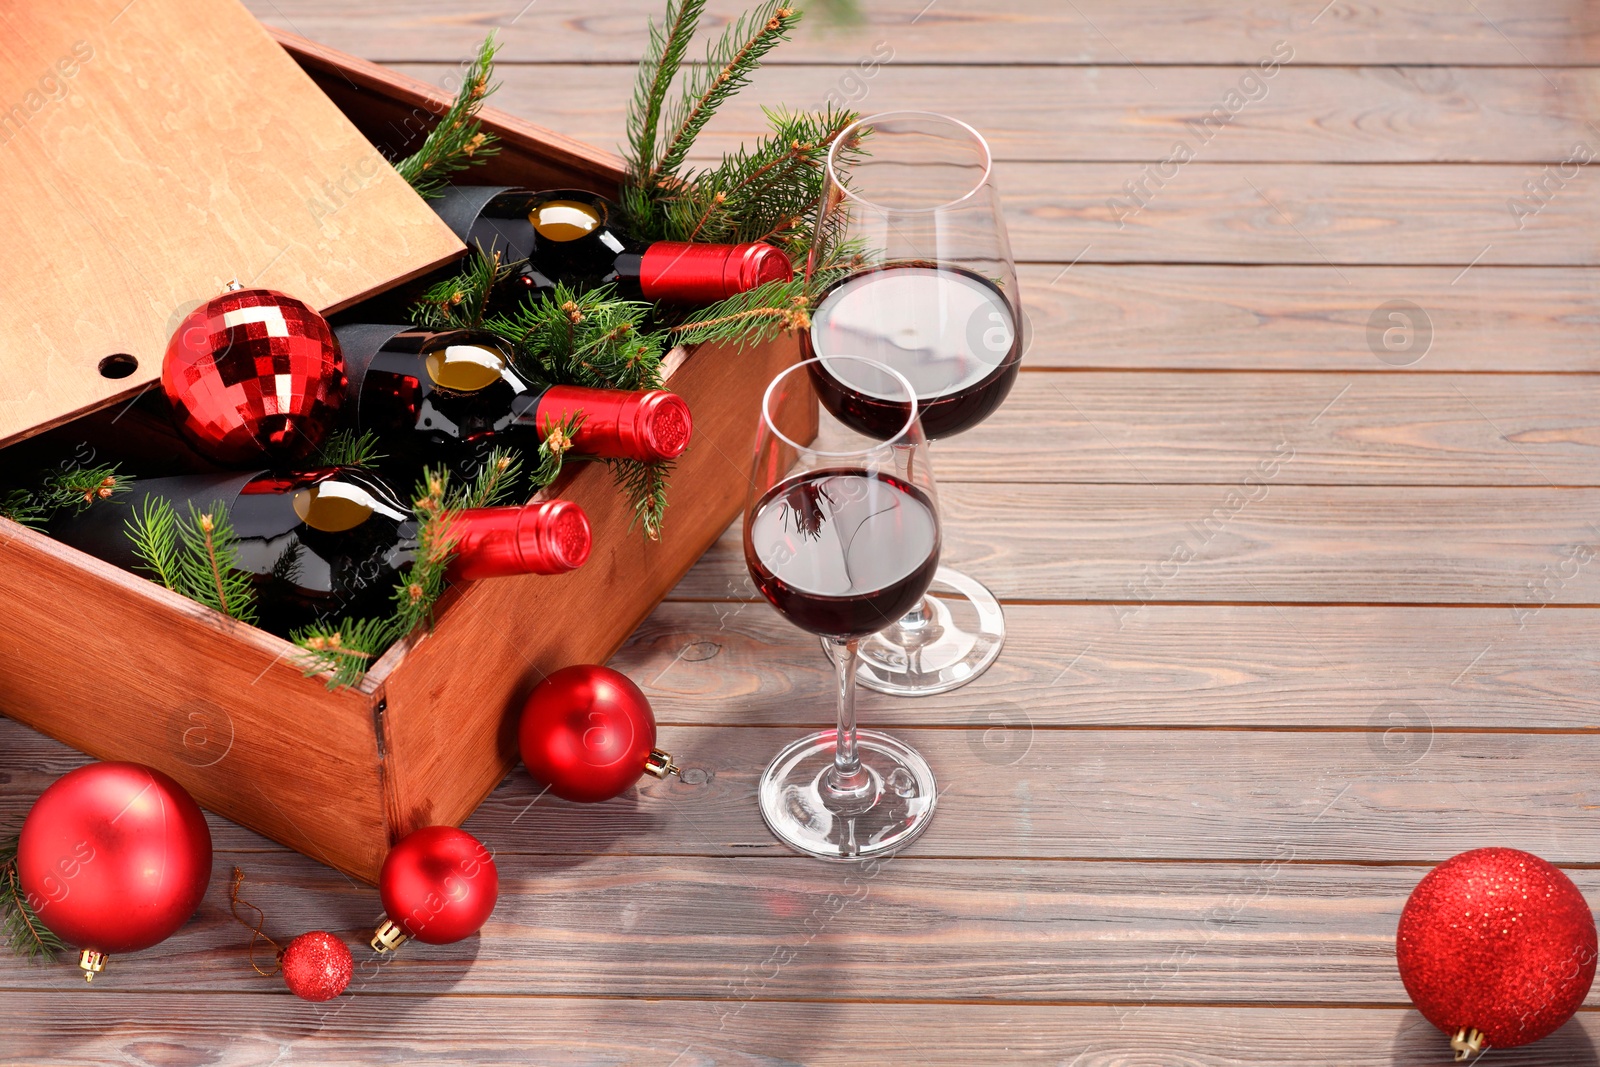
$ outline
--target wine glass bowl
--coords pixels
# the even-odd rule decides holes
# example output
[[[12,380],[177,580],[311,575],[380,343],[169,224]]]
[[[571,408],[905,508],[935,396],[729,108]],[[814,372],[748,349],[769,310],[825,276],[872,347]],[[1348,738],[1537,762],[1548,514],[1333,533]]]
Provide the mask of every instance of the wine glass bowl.
[[[808,278],[820,293],[803,341],[816,394],[830,414],[854,431],[882,438],[894,432],[905,411],[881,365],[911,384],[926,437],[939,440],[969,430],[991,415],[1009,395],[1020,369],[1026,334],[1013,258],[987,144],[977,131],[953,118],[926,112],[900,111],[863,118],[842,132],[830,151],[812,248],[807,261]],[[896,695],[921,695],[951,690],[975,678],[997,657],[1004,641],[1004,618],[997,600],[982,584],[947,567],[935,572],[935,595],[925,596],[905,617],[861,644],[860,684]]]
[[[857,649],[861,640],[894,623],[923,599],[938,567],[941,539],[936,493],[913,387],[894,370],[853,355],[830,357],[853,373],[872,376],[884,398],[898,405],[898,422],[869,435],[847,429],[828,436],[826,449],[795,440],[782,428],[799,404],[817,405],[811,387],[814,360],[797,364],[776,377],[765,393],[750,496],[745,513],[743,544],[749,574],[760,593],[796,626],[822,637],[834,651],[839,709],[837,728],[802,737],[785,748],[763,774],[759,790],[762,815],[777,837],[801,852],[829,859],[855,859],[898,848],[923,830],[934,809],[935,785],[932,770],[913,749],[890,736],[856,729],[854,705]]]

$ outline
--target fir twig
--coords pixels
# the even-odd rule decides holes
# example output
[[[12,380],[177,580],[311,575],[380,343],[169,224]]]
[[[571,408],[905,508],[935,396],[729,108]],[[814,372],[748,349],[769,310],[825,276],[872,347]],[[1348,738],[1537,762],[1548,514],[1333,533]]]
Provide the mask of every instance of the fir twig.
[[[681,98],[666,117],[666,137],[660,138],[655,159],[646,163],[644,185],[648,188],[674,176],[687,157],[695,139],[723,103],[745,86],[767,52],[791,36],[801,14],[792,7],[783,6],[784,0],[768,0],[735,21],[707,51],[705,65],[689,76]]]
[[[135,505],[127,522],[128,535],[133,544],[133,551],[143,567],[153,573],[158,581],[169,590],[179,591],[179,559],[181,554],[179,541],[177,516],[170,502],[163,497],[146,497],[142,507]]]
[[[380,443],[376,434],[371,431],[358,432],[348,429],[338,429],[331,434],[321,449],[316,461],[318,466],[330,467],[337,466],[370,469],[386,457],[380,449]]]
[[[628,126],[631,186],[646,190],[650,183],[650,173],[656,159],[656,150],[662,111],[671,86],[679,71],[687,48],[698,27],[706,0],[669,0],[663,24],[659,27],[651,19],[647,48],[639,68],[635,92],[629,111]]]
[[[337,624],[317,623],[294,630],[289,639],[303,651],[299,659],[307,677],[326,672],[330,675],[326,687],[333,689],[358,685],[369,668],[389,645],[404,634],[394,618],[357,620],[346,618]]]
[[[486,460],[479,468],[471,485],[464,488],[460,493],[458,506],[462,508],[483,508],[505,503],[513,497],[524,467],[523,459],[512,449],[497,447],[492,449]]]
[[[412,305],[412,324],[425,329],[467,329],[481,326],[495,287],[509,276],[517,263],[502,264],[498,250],[492,254],[486,253],[480,245],[467,259],[464,269],[455,276],[435,284],[426,290]]]
[[[14,488],[0,495],[0,516],[23,525],[37,529],[43,527],[50,513],[39,499],[36,493],[24,488]]]
[[[395,169],[423,197],[437,197],[448,184],[450,175],[482,163],[499,152],[494,135],[484,130],[476,117],[486,98],[498,88],[490,83],[498,45],[492,32],[484,41],[464,73],[462,84],[450,106],[416,152],[395,164]]]
[[[17,863],[19,835],[11,832],[0,844],[0,922],[14,954],[33,960],[54,960],[67,946],[41,922],[21,886]]]
[[[117,464],[76,468],[51,474],[44,479],[40,494],[40,501],[44,507],[52,511],[70,508],[77,511],[82,511],[98,501],[107,499],[128,489],[132,480],[119,476]]]
[[[644,462],[625,459],[615,459],[607,461],[619,490],[634,501],[634,514],[629,527],[640,524],[649,540],[659,540],[666,510],[668,506],[667,492],[673,465],[670,461]]]
[[[454,552],[455,542],[451,529],[453,513],[458,509],[461,498],[450,494],[447,469],[425,470],[414,497],[413,506],[416,519],[416,548],[412,563],[403,574],[394,591],[393,601],[399,634],[407,633],[416,627],[431,622],[433,606],[446,588],[446,573]]]
[[[805,279],[798,278],[785,282],[770,282],[756,288],[727,298],[696,313],[670,330],[681,343],[694,344],[710,342],[733,344],[741,347],[770,340],[786,330],[809,328],[811,300]]]
[[[535,379],[551,383],[634,390],[659,388],[663,338],[642,328],[652,308],[646,303],[619,299],[610,285],[581,293],[559,284],[546,299],[524,301],[513,311],[488,320],[482,325],[512,343],[520,371]]]
[[[238,544],[223,501],[218,500],[203,510],[197,510],[191,502],[187,520],[176,523],[179,546],[174,573],[177,591],[230,617],[253,624],[257,617],[255,589],[252,575],[237,568]]]

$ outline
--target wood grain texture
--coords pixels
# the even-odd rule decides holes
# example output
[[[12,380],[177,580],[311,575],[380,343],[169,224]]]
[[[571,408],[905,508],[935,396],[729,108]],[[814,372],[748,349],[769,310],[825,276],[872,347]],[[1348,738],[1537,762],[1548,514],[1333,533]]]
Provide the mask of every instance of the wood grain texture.
[[[1590,489],[1309,486],[1278,484],[1251,468],[1235,484],[1206,486],[945,483],[940,494],[946,562],[979,578],[999,596],[1016,600],[1116,601],[1121,615],[1151,601],[1432,603],[1505,605],[1526,614],[1544,605],[1600,604],[1600,526],[1595,525],[1600,493]],[[673,592],[673,599],[753,599],[737,527],[729,531]]]
[[[1291,40],[1301,63],[1394,64],[1415,63],[1560,66],[1591,64],[1600,58],[1600,25],[1582,0],[1542,0],[1528,4],[1491,0],[1462,5],[1446,0],[1340,0],[1330,7],[1197,0],[1176,11],[1164,0],[1012,0],[1001,6],[978,0],[870,0],[864,26],[833,30],[815,16],[771,61],[778,63],[847,63],[881,41],[893,48],[897,62],[1004,67],[1017,64],[1155,65],[1180,63],[1253,64],[1280,40]],[[445,13],[425,0],[333,5],[324,0],[247,0],[259,18],[390,64],[425,59],[459,63],[491,28],[500,34],[508,61],[635,63],[644,50],[646,19],[659,18],[665,5],[654,0],[620,0],[601,9],[573,0],[542,0],[531,9],[521,0],[492,0]],[[716,0],[708,6],[707,25],[717,29],[746,8],[734,0]]]
[[[1600,485],[1600,377],[1418,375],[1394,372],[1351,375],[1226,373],[1176,374],[1082,372],[1023,374],[1002,408],[976,431],[934,446],[934,470],[942,482],[967,481],[1232,484],[1247,476],[1266,457],[1281,458],[1272,485]]]
[[[1573,268],[1401,267],[1342,266],[1342,279],[1323,266],[1094,264],[1022,266],[1020,283],[1034,332],[1026,367],[1123,367],[1131,369],[1392,371],[1375,353],[1369,324],[1390,325],[1380,307],[1390,301],[1407,300],[1423,309],[1432,343],[1407,372],[1600,371],[1594,344],[1595,307],[1600,301],[1600,271]]]
[[[87,0],[63,6],[32,5],[9,12],[0,57],[0,145],[6,153],[0,227],[8,236],[5,304],[33,316],[0,334],[0,442],[17,439],[146,388],[157,380],[168,337],[186,312],[221,292],[228,280],[286,291],[320,309],[333,309],[438,265],[460,252],[462,245],[235,0],[207,4],[193,0]],[[137,360],[120,378],[101,375],[101,360],[116,354]]]
[[[1434,864],[1466,849],[1494,845],[1522,848],[1564,865],[1600,865],[1600,836],[1592,816],[1600,764],[1590,732],[1553,734],[1418,729],[1402,740],[1375,730],[1320,732],[1262,729],[1033,729],[1025,746],[995,746],[986,713],[960,729],[896,728],[894,732],[925,754],[938,777],[940,813],[905,858],[1230,861],[1248,865],[1283,856],[1286,843],[1300,860]],[[586,807],[554,799],[518,769],[464,825],[499,854],[539,855],[566,864],[601,855],[709,857],[787,856],[762,822],[754,796],[759,776],[778,749],[804,731],[832,724],[831,693],[820,689],[781,701],[790,724],[778,727],[664,727],[658,741],[689,774],[689,781],[648,782],[616,801]],[[12,750],[0,816],[20,815],[52,779],[83,760],[40,740]],[[211,823],[218,849],[260,851],[263,840],[220,819]],[[875,725],[871,710],[863,710],[862,725]],[[752,722],[777,717],[757,709]]]
[[[6,603],[6,622],[0,626],[0,659],[7,665],[0,689],[0,711],[100,758],[135,760],[164,770],[191,791],[200,803],[329,863],[376,868],[385,853],[377,749],[367,700],[349,691],[333,693],[303,677],[290,643],[220,615],[158,585],[71,549],[38,533],[0,518],[0,595]],[[284,708],[293,708],[296,721],[316,721],[318,731],[306,737],[283,729]]]
[[[880,47],[840,51],[827,64],[765,67],[723,110],[695,147],[696,159],[716,158],[770,130],[761,106],[822,107],[830,103],[869,113],[911,107],[958,115],[982,131],[997,158],[1005,160],[1155,162],[1168,158],[1181,140],[1204,162],[1562,162],[1580,141],[1594,147],[1600,136],[1589,124],[1600,81],[1594,69],[1415,67],[1309,67],[1296,64],[1293,45],[1280,51],[1268,77],[1259,66],[1087,67],[1016,66],[992,69],[987,93],[976,95],[946,67],[904,65],[886,40]],[[517,66],[500,65],[496,106],[540,121],[582,141],[609,147],[624,143],[625,95],[617,67],[560,64]],[[435,85],[460,77],[453,63],[399,66],[399,70]]]
[[[228,855],[246,874],[244,897],[265,911],[272,930],[327,929],[350,941],[362,962],[356,995],[474,995],[790,999],[817,995],[850,1000],[891,987],[911,1001],[1120,1003],[1128,1006],[1215,1003],[1317,1002],[1328,1005],[1406,1005],[1393,954],[1399,912],[1426,867],[1297,864],[1287,843],[1279,855],[1257,864],[929,860],[901,856],[868,870],[821,865],[795,857],[700,858],[602,857],[578,863],[501,853],[499,904],[479,937],[453,945],[420,947],[380,964],[365,945],[381,915],[376,893],[297,857]],[[174,938],[148,951],[117,958],[107,978],[113,996],[139,992],[248,994],[273,988],[245,964],[249,933],[229,916],[226,868],[215,877],[198,913]],[[40,968],[0,960],[0,990],[70,992],[82,980],[68,968]],[[1600,872],[1573,869],[1571,875],[1590,901],[1600,901]]]
[[[1538,179],[1543,167],[1528,165],[1208,164],[1200,161],[1179,168],[1159,186],[1146,177],[1145,164],[999,163],[994,175],[1006,204],[1014,252],[1020,260],[1055,262],[1290,263],[1324,267],[1315,285],[1329,291],[1353,285],[1340,270],[1346,265],[1467,265],[1584,266],[1599,263],[1600,199],[1570,187],[1548,198],[1536,215],[1518,217],[1507,206],[1512,198],[1525,198],[1524,182]],[[1135,200],[1127,186],[1143,182],[1143,192]]]
[[[1108,605],[1008,605],[1006,651],[988,671],[961,689],[912,701],[861,693],[862,714],[877,726],[978,726],[982,748],[1001,760],[1020,751],[1036,728],[1118,726],[1331,728],[1375,730],[1397,756],[1414,755],[1429,730],[1454,728],[1591,730],[1600,722],[1600,668],[1591,651],[1600,645],[1600,620],[1592,609],[1547,608],[1522,622],[1510,609],[1465,609],[1202,605],[1151,605],[1120,628],[1118,608]],[[643,687],[660,721],[674,725],[768,725],[793,721],[795,701],[813,702],[830,684],[832,671],[816,642],[763,602],[667,603],[659,607],[611,662]]]

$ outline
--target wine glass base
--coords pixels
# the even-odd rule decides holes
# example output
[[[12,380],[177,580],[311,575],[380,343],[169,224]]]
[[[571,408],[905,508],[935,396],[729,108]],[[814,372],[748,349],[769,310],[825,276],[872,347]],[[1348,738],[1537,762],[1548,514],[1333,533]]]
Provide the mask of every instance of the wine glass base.
[[[915,750],[893,737],[874,731],[858,731],[857,748],[864,775],[862,788],[854,795],[838,797],[827,786],[834,764],[836,730],[827,730],[800,738],[783,749],[764,772],[759,785],[760,810],[767,825],[778,838],[796,851],[823,859],[850,861],[893,852],[921,834],[932,818],[936,800],[935,781],[931,768]]]
[[[980,582],[954,569],[939,567],[924,603],[928,610],[918,626],[897,624],[860,641],[857,685],[874,691],[897,696],[921,696],[946,692],[967,684],[986,670],[999,655],[1005,640],[1004,614],[995,596]],[[825,639],[823,645],[832,655],[831,646]]]

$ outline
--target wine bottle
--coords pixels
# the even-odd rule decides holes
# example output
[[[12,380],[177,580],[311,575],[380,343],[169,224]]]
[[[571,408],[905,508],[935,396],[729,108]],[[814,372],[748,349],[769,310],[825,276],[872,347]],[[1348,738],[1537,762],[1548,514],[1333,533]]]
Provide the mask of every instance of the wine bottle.
[[[361,429],[376,433],[395,470],[414,472],[425,464],[443,463],[468,475],[497,443],[536,449],[552,428],[580,417],[570,445],[579,454],[646,461],[671,460],[682,454],[689,442],[693,424],[687,404],[675,394],[661,390],[631,391],[542,384],[527,380],[514,369],[509,351],[496,335],[476,330],[435,331],[366,323],[341,326],[335,331],[344,354],[348,387],[346,412]]]
[[[170,502],[182,522],[187,520],[190,505],[200,511],[221,500],[237,537],[238,567],[255,577],[262,627],[281,633],[313,621],[389,615],[394,587],[417,553],[418,524],[412,509],[379,477],[354,467],[331,467],[286,474],[233,472],[135,480],[130,492],[101,502],[62,522],[51,532],[62,542],[129,570],[141,569],[127,530],[128,519],[158,498]],[[453,581],[528,574],[561,574],[582,565],[590,553],[591,537],[587,516],[578,505],[562,499],[521,506],[466,509],[454,513],[448,535],[456,544],[448,576]]]
[[[523,261],[495,295],[498,303],[519,301],[524,293],[545,294],[559,282],[581,288],[613,283],[624,298],[690,305],[705,305],[771,281],[792,280],[792,266],[783,251],[765,242],[734,244],[639,241],[620,229],[620,207],[596,193],[567,189],[540,192],[518,187],[452,186],[429,204],[469,247],[480,246],[487,252],[499,251],[503,262]]]

